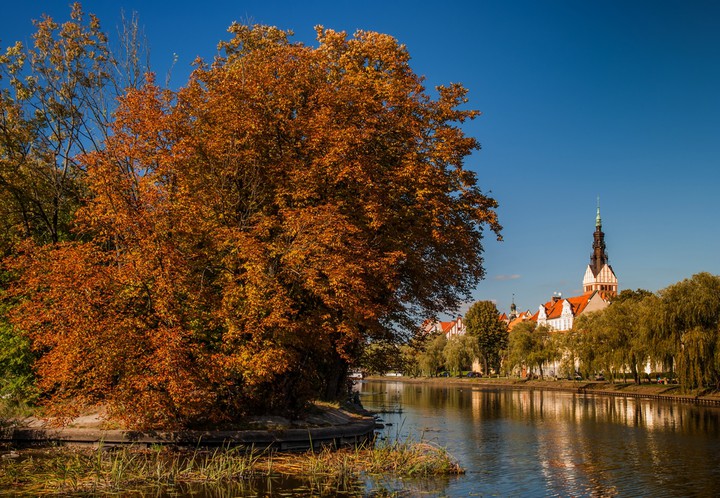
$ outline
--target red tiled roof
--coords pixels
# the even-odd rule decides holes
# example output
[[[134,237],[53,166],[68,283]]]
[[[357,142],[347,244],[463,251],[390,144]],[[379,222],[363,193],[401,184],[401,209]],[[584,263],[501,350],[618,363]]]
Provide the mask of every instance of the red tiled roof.
[[[450,322],[440,322],[441,331],[446,334],[449,332],[456,323],[456,321],[452,321]]]
[[[563,301],[567,301],[570,303],[573,316],[577,316],[582,313],[587,306],[590,300],[597,291],[591,291],[580,296],[576,296],[562,299],[552,300],[543,305],[548,320],[558,318],[561,316],[563,305]],[[537,321],[539,313],[539,309],[531,318],[532,320]],[[605,293],[600,293],[600,297],[606,299]]]

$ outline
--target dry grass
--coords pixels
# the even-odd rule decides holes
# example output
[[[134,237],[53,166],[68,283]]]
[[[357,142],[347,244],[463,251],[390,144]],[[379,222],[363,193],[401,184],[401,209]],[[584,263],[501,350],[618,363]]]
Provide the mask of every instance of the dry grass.
[[[363,473],[371,475],[389,475],[405,477],[425,477],[437,475],[454,475],[463,474],[464,470],[443,448],[424,442],[395,442],[380,443],[374,447],[337,450],[325,449],[319,452],[309,452],[302,455],[279,455],[274,458],[273,467],[276,472],[291,475],[304,475],[338,477],[349,475],[358,475]]]
[[[288,476],[301,480],[313,488],[350,488],[363,475],[377,475],[398,477],[421,477],[460,474],[465,471],[441,448],[425,442],[381,442],[374,447],[288,454],[265,451],[248,451],[231,448],[183,451],[166,448],[139,449],[133,448],[99,448],[95,449],[63,447],[5,453],[0,461],[0,490],[12,489],[25,494],[34,495],[65,493],[90,493],[128,491],[151,488],[165,488],[188,484],[228,484],[275,476]]]

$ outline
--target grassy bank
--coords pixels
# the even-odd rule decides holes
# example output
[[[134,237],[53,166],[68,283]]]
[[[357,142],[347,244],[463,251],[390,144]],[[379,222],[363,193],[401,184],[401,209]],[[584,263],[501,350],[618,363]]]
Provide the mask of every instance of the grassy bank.
[[[464,471],[444,449],[422,442],[396,442],[380,442],[373,447],[298,454],[284,454],[265,451],[248,452],[230,448],[185,451],[163,447],[149,449],[119,448],[86,448],[60,447],[17,451],[6,449],[0,461],[0,489],[31,495],[75,493],[108,493],[137,490],[182,488],[193,484],[222,486],[274,477],[291,477],[311,488],[345,489],[356,485],[362,475],[377,475],[398,478],[462,474]]]

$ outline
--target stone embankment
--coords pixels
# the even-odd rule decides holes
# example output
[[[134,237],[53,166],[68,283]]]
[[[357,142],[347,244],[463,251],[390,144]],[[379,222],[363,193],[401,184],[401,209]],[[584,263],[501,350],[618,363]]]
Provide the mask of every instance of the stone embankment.
[[[318,413],[309,415],[300,421],[290,421],[277,417],[254,418],[250,424],[258,427],[246,430],[190,431],[169,432],[157,431],[135,431],[103,428],[105,423],[98,413],[74,419],[64,427],[54,428],[46,421],[34,418],[6,421],[0,429],[0,441],[20,446],[50,444],[64,444],[118,446],[129,445],[150,447],[156,445],[219,447],[233,446],[260,449],[276,449],[282,451],[302,451],[327,447],[337,448],[357,446],[373,440],[376,422],[372,416],[355,414],[345,410],[325,407]]]
[[[523,380],[515,378],[458,378],[454,377],[434,378],[388,377],[368,377],[368,380],[379,380],[389,382],[429,383],[435,385],[458,385],[482,389],[535,389],[555,391],[571,392],[588,395],[615,396],[661,400],[666,401],[720,407],[720,392],[715,391],[706,393],[682,393],[677,384],[649,383],[636,384],[625,382],[553,380]]]

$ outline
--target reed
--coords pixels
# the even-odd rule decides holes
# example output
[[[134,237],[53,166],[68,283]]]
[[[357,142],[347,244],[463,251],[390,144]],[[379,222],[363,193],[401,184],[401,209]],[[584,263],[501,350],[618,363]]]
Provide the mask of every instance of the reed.
[[[293,475],[319,476],[332,477],[336,479],[345,479],[362,474],[377,475],[390,475],[402,477],[425,477],[441,475],[457,475],[464,474],[464,470],[454,458],[443,448],[427,442],[419,442],[409,439],[405,441],[393,440],[380,441],[375,445],[335,451],[327,448],[319,452],[309,452],[302,455],[288,455],[275,458],[275,468],[277,472]]]
[[[407,441],[403,442],[393,441],[352,449],[333,450],[329,448],[300,454],[275,453],[269,450],[249,450],[230,448],[181,450],[162,447],[144,449],[129,447],[115,448],[99,447],[95,449],[59,447],[8,453],[0,461],[0,490],[12,489],[28,495],[114,492],[156,488],[163,489],[192,484],[227,484],[249,482],[259,478],[288,477],[305,482],[309,489],[324,493],[353,488],[362,475],[390,475],[394,477],[424,477],[464,473],[462,469],[443,448],[428,443]]]

